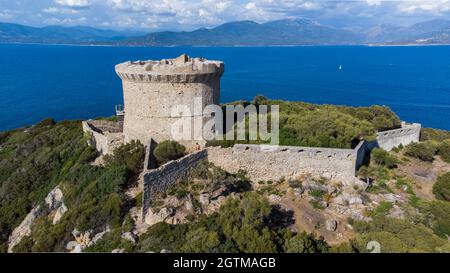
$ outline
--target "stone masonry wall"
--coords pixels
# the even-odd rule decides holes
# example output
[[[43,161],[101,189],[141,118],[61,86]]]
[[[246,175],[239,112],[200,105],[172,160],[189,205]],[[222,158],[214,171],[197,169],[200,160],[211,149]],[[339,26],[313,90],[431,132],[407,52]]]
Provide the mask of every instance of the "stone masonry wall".
[[[378,133],[377,139],[377,143],[379,147],[385,150],[389,151],[396,147],[398,147],[400,144],[404,146],[415,142],[419,142],[420,140],[421,125],[416,123],[414,124],[409,124],[403,123],[401,128],[387,131]]]
[[[139,140],[144,144],[151,138],[158,142],[173,139],[180,140],[179,136],[175,136],[172,128],[175,123],[188,126],[194,124],[205,124],[211,117],[202,113],[206,105],[219,104],[220,94],[220,79],[224,71],[224,63],[219,61],[211,61],[201,58],[190,58],[184,54],[174,59],[165,59],[158,61],[142,61],[121,63],[116,66],[117,75],[122,79],[125,111],[124,122],[125,143],[131,140]],[[200,134],[195,134],[190,129],[190,137],[182,137],[181,143],[192,152],[198,145],[204,146],[206,142]],[[190,110],[179,113],[171,113],[175,106],[183,106],[184,110]],[[185,132],[189,132],[188,128],[183,128]]]
[[[98,152],[105,154],[111,154],[115,148],[119,147],[123,142],[123,135],[120,131],[120,124],[114,124],[114,122],[100,121],[89,120],[87,121],[83,121],[82,124],[83,131],[91,135],[91,144],[95,146]]]
[[[238,144],[231,148],[226,148],[212,147],[208,148],[208,161],[224,169],[229,172],[235,173],[241,169],[246,171],[250,179],[254,181],[265,180],[277,180],[283,177],[288,178],[294,178],[302,174],[308,173],[333,179],[344,180],[353,180],[355,176],[356,166],[356,151],[351,149],[341,149],[319,148],[260,145],[242,145]]]
[[[143,205],[143,216],[145,217],[153,196],[157,193],[166,191],[171,186],[187,178],[193,168],[195,168],[200,161],[207,158],[207,150],[202,150],[197,152],[187,155],[185,157],[169,162],[162,166],[156,169],[143,171],[142,177],[144,186]]]

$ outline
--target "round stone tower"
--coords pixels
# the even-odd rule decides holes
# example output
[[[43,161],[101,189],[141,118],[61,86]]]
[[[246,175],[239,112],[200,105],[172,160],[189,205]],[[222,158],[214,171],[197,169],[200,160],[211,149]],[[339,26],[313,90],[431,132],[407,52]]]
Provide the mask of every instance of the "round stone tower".
[[[115,70],[123,82],[124,108],[125,113],[123,131],[126,142],[137,140],[146,145],[150,139],[160,142],[166,140],[174,139],[173,134],[173,124],[180,121],[195,120],[200,119],[203,125],[208,119],[202,115],[204,107],[211,104],[219,104],[220,92],[220,79],[224,71],[224,63],[219,61],[211,61],[201,58],[191,58],[184,54],[174,59],[165,59],[158,61],[145,61],[127,62],[116,65]],[[192,138],[178,141],[191,150],[203,146],[205,142],[192,132]],[[189,109],[191,113],[181,113],[174,116],[173,109],[178,106],[183,106]]]

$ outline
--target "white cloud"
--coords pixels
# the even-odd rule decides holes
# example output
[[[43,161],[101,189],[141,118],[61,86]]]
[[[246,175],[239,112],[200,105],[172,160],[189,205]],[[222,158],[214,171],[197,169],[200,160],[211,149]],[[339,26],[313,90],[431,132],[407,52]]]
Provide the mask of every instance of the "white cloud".
[[[423,0],[418,0],[414,1],[404,1],[398,4],[399,11],[409,14],[422,13],[441,14],[450,11],[450,0],[435,0],[431,1]]]
[[[4,10],[0,10],[0,18],[3,19],[11,19],[15,17],[16,17],[16,12],[6,9]]]
[[[43,8],[42,12],[50,14],[78,14],[80,11],[76,9],[65,8],[53,7]]]
[[[83,21],[86,25],[99,26],[137,28],[148,30],[170,29],[177,30],[190,30],[200,27],[212,27],[226,22],[242,20],[250,20],[261,22],[287,18],[306,18],[333,25],[343,22],[346,26],[355,25],[363,21],[369,25],[375,23],[409,24],[438,17],[450,19],[450,0],[38,0],[16,0],[12,1],[0,0],[0,20],[22,23],[29,22],[34,25],[42,25],[45,20],[50,20],[56,24],[55,18],[64,23]]]
[[[91,5],[91,1],[89,0],[55,0],[55,3],[60,5],[63,6],[73,8],[85,8],[90,6]]]

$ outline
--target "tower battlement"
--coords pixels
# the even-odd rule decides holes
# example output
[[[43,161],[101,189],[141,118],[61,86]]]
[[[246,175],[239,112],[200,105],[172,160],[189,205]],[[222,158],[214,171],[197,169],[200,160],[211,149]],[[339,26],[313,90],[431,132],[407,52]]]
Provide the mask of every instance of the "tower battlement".
[[[205,83],[212,80],[217,79],[224,73],[224,63],[220,61],[213,61],[202,58],[191,58],[184,54],[177,58],[171,59],[165,59],[157,61],[150,60],[146,61],[137,61],[133,62],[129,61],[116,65],[115,70],[119,77],[123,80],[138,82],[157,82],[180,83]]]

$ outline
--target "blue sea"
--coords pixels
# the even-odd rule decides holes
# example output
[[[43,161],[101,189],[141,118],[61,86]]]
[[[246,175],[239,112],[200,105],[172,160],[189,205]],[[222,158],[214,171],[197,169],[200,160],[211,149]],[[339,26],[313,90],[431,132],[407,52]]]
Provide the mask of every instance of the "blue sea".
[[[422,123],[424,126],[450,130],[450,47],[444,46],[399,47],[337,46],[298,47],[227,47],[223,48],[191,47],[109,47],[2,44],[0,48],[0,131],[33,124],[46,117],[52,117],[57,120],[82,119],[114,115],[114,106],[123,102],[121,82],[114,71],[114,65],[127,60],[143,60],[175,57],[183,53],[193,56],[201,56],[211,59],[224,60],[227,69],[222,79],[222,103],[242,99],[251,99],[258,93],[274,99],[294,100],[314,103],[358,106],[387,105],[405,121]]]

